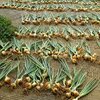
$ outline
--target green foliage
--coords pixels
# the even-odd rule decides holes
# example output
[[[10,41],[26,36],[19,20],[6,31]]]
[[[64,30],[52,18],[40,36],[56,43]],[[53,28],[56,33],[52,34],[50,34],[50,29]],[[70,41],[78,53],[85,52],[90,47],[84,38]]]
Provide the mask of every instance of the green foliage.
[[[14,34],[14,32],[16,29],[12,24],[10,20],[5,17],[4,17],[0,15],[0,40],[2,40],[4,42],[10,41],[12,38]]]

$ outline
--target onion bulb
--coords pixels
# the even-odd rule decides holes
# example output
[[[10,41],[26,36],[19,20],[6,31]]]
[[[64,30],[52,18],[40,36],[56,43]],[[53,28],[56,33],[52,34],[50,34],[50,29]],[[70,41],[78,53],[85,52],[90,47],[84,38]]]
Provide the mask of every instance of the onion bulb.
[[[17,85],[21,85],[23,82],[21,78],[19,79],[17,79],[16,82]]]
[[[2,55],[6,55],[7,54],[6,51],[2,51],[2,53],[1,51]]]
[[[45,88],[47,89],[51,89],[51,84],[48,82],[45,83]]]
[[[55,87],[51,89],[53,90],[52,91],[53,93],[57,93],[58,89]]]
[[[37,90],[40,90],[41,88],[38,84],[36,87]]]
[[[71,98],[71,93],[69,91],[67,94],[66,92],[66,97],[69,98]]]
[[[62,87],[61,86],[61,84],[59,83],[55,83],[55,86],[58,88]]]
[[[35,82],[34,82],[32,83],[32,87],[34,87],[38,84]]]
[[[16,87],[16,83],[11,83],[11,86],[14,90]]]
[[[73,64],[77,64],[77,59],[72,59],[74,58],[71,59]]]
[[[74,97],[78,97],[79,96],[79,92],[75,90],[75,91],[72,92],[72,94]]]
[[[28,82],[25,83],[25,88],[30,89],[32,88],[32,83]]]
[[[4,82],[8,84],[11,84],[11,78],[7,76],[6,75]]]
[[[67,86],[70,87],[72,82],[72,80],[68,80],[66,83]]]
[[[26,77],[25,79],[28,83],[29,81],[30,83],[31,79],[30,77]]]

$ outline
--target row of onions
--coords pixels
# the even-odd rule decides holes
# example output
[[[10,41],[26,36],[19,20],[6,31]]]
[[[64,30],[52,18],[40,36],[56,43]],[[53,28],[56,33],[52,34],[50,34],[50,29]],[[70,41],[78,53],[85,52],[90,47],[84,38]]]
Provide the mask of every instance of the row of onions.
[[[56,41],[52,40],[40,41],[42,40],[31,42],[33,41],[27,40],[29,41],[22,40],[24,39],[19,40],[15,38],[14,38],[12,42],[13,43],[1,43],[1,47],[0,51],[2,55],[6,56],[10,55],[19,56],[27,55],[31,55],[35,56],[34,55],[45,58],[51,57],[57,60],[57,59],[64,58],[67,60],[70,59],[73,64],[77,64],[80,60],[90,61],[94,63],[98,63],[99,65],[99,60],[97,54],[92,52],[91,51],[91,50],[86,42],[87,41],[81,41],[75,45],[74,45],[69,42],[68,41],[65,45],[62,43],[60,43]]]
[[[31,24],[39,25],[42,24],[50,24],[48,25],[53,24],[57,25],[60,24],[65,24],[66,25],[71,24],[76,25],[80,25],[85,26],[83,25],[90,24],[99,25],[100,23],[100,15],[99,14],[95,14],[91,13],[86,15],[86,14],[81,15],[83,14],[77,15],[69,15],[65,13],[63,14],[58,14],[54,15],[53,13],[50,14],[46,13],[42,14],[44,15],[31,14],[27,14],[22,16],[22,24],[26,24],[24,25]]]
[[[81,4],[90,5],[88,4],[92,5],[90,4],[95,5],[99,5],[99,3],[95,1],[91,2],[91,1],[86,2],[83,0],[84,1],[81,0],[81,2],[76,1],[78,0],[71,1],[73,0],[52,0],[54,1],[50,0],[35,0],[37,1],[33,0],[23,0],[25,1],[21,0],[12,0],[12,2],[21,3],[23,3],[28,4],[26,3],[33,4],[69,4],[67,3],[74,4]]]
[[[0,5],[0,8],[5,8],[10,9],[21,10],[32,11],[36,12],[41,11],[47,11],[62,12],[70,11],[75,12],[92,12],[90,11],[100,12],[100,7],[96,5],[94,6],[90,6],[88,5],[87,7],[83,5],[84,6],[80,5],[75,5],[71,6],[71,5],[57,4],[42,5],[38,5],[24,4],[20,3],[6,2],[8,3],[4,3]]]
[[[99,30],[96,28],[92,26],[87,25],[86,28],[71,26],[73,25],[67,25],[67,27],[65,26],[62,28],[57,27],[53,26],[45,27],[47,26],[42,27],[41,25],[38,26],[34,28],[33,26],[25,27],[27,26],[20,26],[18,30],[18,31],[15,32],[16,37],[20,39],[21,38],[35,38],[44,39],[55,38],[59,37],[64,39],[66,40],[70,40],[71,38],[74,39],[81,38],[85,38],[85,39],[90,41],[91,40],[99,39],[100,37],[100,30]]]
[[[34,89],[39,91],[40,92],[45,91],[43,90],[48,91],[48,90],[50,91],[54,94],[57,94],[65,96],[66,99],[75,100],[77,100],[84,96],[88,94],[94,89],[96,88],[99,83],[99,81],[98,79],[94,79],[87,83],[86,80],[87,73],[82,70],[83,69],[79,70],[75,68],[74,68],[71,70],[68,65],[66,61],[64,59],[60,59],[58,60],[59,64],[58,69],[56,70],[50,65],[51,59],[49,58],[50,59],[37,58],[30,56],[23,56],[24,60],[23,66],[21,66],[22,61],[20,61],[20,58],[17,58],[17,61],[13,61],[12,59],[12,62],[6,59],[10,58],[9,57],[1,61],[0,62],[0,80],[5,80],[1,82],[0,85],[2,88],[2,85],[6,85],[7,83],[11,89],[15,89],[19,86],[21,86],[23,89],[23,91],[25,94],[30,90]],[[13,79],[10,75],[15,69],[16,71],[16,75]],[[85,85],[82,84],[84,83]]]

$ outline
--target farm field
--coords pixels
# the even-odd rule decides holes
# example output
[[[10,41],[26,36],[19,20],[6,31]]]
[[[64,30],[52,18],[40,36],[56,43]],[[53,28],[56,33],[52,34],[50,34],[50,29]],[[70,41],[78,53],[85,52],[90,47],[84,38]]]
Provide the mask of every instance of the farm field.
[[[65,94],[65,90],[63,94],[59,87],[57,83],[65,86],[64,81],[69,80],[71,80],[71,86],[65,88],[71,88],[72,84],[77,85],[79,80],[80,84],[78,88],[74,90],[81,91],[85,84],[91,80],[95,79],[94,83],[98,83],[97,85],[89,94],[79,99],[80,100],[100,100],[100,82],[99,84],[100,76],[100,2],[97,0],[97,4],[93,2],[89,4],[95,9],[92,9],[87,3],[87,5],[78,3],[74,4],[72,3],[61,4],[61,9],[59,8],[55,10],[56,6],[50,8],[46,6],[48,9],[39,8],[35,9],[35,7],[43,5],[50,5],[48,4],[33,4],[23,3],[24,0],[20,2],[13,3],[16,4],[25,4],[26,9],[23,9],[18,5],[17,9],[13,7],[11,8],[7,5],[5,3],[11,0],[0,0],[0,15],[4,16],[11,20],[13,26],[19,28],[15,32],[12,41],[8,42],[8,47],[4,46],[1,46],[3,43],[0,43],[0,76],[0,81],[3,85],[0,89],[0,100],[79,100],[76,99],[79,95],[75,97],[72,93],[72,97],[66,97],[69,96],[69,92]],[[57,84],[52,88],[48,88],[46,89],[39,87],[41,83],[45,84],[46,82],[50,82],[50,86],[53,87],[52,84]],[[23,78],[22,86],[16,83],[18,85],[13,85],[11,84],[17,81],[15,80]],[[81,70],[83,71],[79,73],[80,77],[77,76],[76,82],[73,81],[75,77],[73,70],[77,73],[77,71]],[[25,83],[32,83],[36,82],[37,84],[36,88],[33,89]],[[3,73],[3,69],[9,68],[4,65],[10,66],[7,73]],[[12,83],[8,82],[4,82],[6,77],[10,78]],[[80,6],[88,8],[83,11]],[[80,81],[84,80],[86,76],[86,79],[82,85]],[[29,5],[35,5],[32,10]],[[78,48],[83,50],[78,54]],[[71,93],[73,92],[75,87],[73,85]],[[74,10],[79,7],[79,11]],[[41,76],[47,73],[47,76]],[[3,7],[1,7],[2,4],[6,5]],[[50,4],[53,5],[60,5],[60,4]],[[31,80],[29,79],[28,80],[25,78],[31,78]],[[60,74],[64,76],[62,78]],[[82,76],[83,74],[83,79],[81,80]],[[69,69],[72,71],[70,73]],[[55,91],[52,89],[57,89]],[[50,68],[49,66],[50,63]]]

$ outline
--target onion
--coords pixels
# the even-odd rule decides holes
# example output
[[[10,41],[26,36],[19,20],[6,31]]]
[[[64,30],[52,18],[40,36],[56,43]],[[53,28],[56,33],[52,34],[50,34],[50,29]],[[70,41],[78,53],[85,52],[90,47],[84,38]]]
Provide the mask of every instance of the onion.
[[[96,57],[92,57],[91,55],[91,61],[94,62],[96,61]]]
[[[69,98],[71,98],[71,93],[69,91],[67,94],[66,92],[66,97]]]
[[[11,86],[14,90],[16,87],[16,83],[11,83]]]
[[[23,83],[22,79],[17,79],[16,82],[17,85],[21,85]]]
[[[46,82],[45,85],[46,89],[51,89],[51,84],[48,82]]]
[[[32,87],[34,87],[38,84],[35,82],[34,82],[32,83]]]
[[[7,76],[6,75],[4,82],[7,84],[11,84],[11,78]]]
[[[73,64],[77,64],[77,59],[71,59]]]
[[[79,92],[75,90],[75,91],[72,92],[72,94],[74,97],[78,97],[79,96]]]
[[[66,83],[67,86],[70,87],[72,82],[72,80],[68,80]]]
[[[55,60],[56,58],[57,60],[58,56],[53,54],[52,56]]]
[[[75,59],[77,58],[77,55],[73,55],[72,58]]]
[[[90,60],[91,58],[91,56],[90,55],[86,53],[84,56],[85,61],[86,60]]]
[[[40,83],[40,84],[41,89],[44,85],[43,83]]]
[[[40,90],[41,88],[38,84],[36,87],[37,90]]]
[[[61,84],[59,83],[55,83],[55,86],[58,88],[62,87],[61,86]]]
[[[78,59],[82,58],[82,56],[78,54],[77,56],[77,60]]]
[[[30,83],[31,79],[30,77],[26,77],[25,79],[28,83],[29,81]]]
[[[30,89],[32,88],[32,83],[28,82],[25,83],[25,88]]]
[[[65,54],[64,52],[63,56],[64,58],[68,58],[68,54]]]
[[[1,51],[2,55],[6,55],[7,54],[6,51],[2,51],[2,53]]]
[[[58,89],[55,87],[51,89],[53,90],[52,91],[53,93],[57,93]]]

